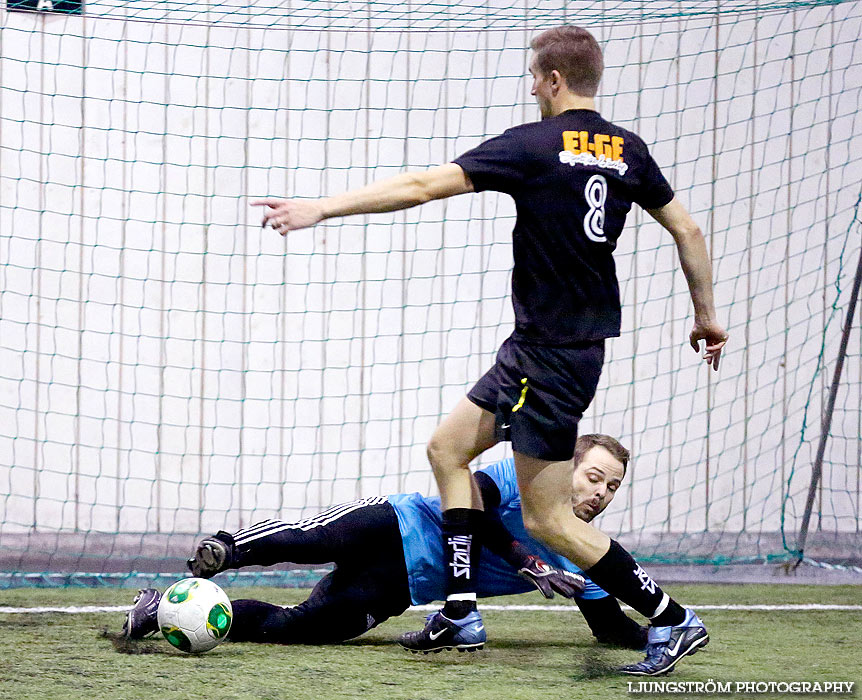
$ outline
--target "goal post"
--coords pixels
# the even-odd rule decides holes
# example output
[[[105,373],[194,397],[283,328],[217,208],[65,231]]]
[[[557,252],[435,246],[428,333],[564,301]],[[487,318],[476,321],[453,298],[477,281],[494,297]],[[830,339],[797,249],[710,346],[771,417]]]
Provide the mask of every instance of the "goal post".
[[[566,21],[591,29],[605,49],[606,69],[597,102],[603,116],[640,134],[706,236],[713,261],[718,314],[732,334],[719,373],[709,372],[687,343],[693,312],[671,238],[642,211],[633,211],[615,254],[623,298],[623,336],[608,341],[602,383],[580,431],[614,434],[634,455],[625,482],[598,525],[647,562],[683,564],[794,563],[806,519],[805,558],[828,566],[858,567],[862,541],[862,357],[859,312],[846,328],[846,350],[828,434],[821,435],[860,246],[862,99],[862,2],[541,2],[535,8],[490,0],[454,4],[375,2],[128,3],[93,0],[78,14],[0,10],[0,585],[138,582],[138,572],[177,573],[197,536],[270,518],[297,520],[339,501],[394,492],[435,490],[424,447],[434,427],[489,366],[513,324],[510,295],[512,201],[492,193],[460,197],[390,214],[334,220],[284,239],[261,228],[251,197],[333,193],[402,171],[441,164],[511,126],[539,118],[526,74],[529,37]],[[511,454],[501,445],[482,457],[483,465]]]

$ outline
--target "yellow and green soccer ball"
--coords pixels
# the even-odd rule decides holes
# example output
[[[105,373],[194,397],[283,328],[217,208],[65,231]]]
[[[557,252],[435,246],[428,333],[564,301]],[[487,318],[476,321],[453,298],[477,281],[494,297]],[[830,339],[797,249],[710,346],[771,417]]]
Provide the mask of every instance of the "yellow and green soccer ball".
[[[158,609],[157,617],[160,630],[169,643],[182,651],[190,653],[199,653],[212,649],[224,640],[230,629],[233,614],[231,603],[224,591],[210,580],[198,578],[185,578],[171,585],[163,594]]]

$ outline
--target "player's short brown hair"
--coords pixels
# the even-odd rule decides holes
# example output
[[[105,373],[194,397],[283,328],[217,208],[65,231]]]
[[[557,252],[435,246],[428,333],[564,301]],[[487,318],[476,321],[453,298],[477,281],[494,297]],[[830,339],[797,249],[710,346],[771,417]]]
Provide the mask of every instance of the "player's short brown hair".
[[[600,434],[588,434],[577,437],[574,453],[574,464],[576,469],[586,454],[594,447],[601,447],[605,449],[616,459],[622,463],[623,467],[623,475],[625,475],[630,457],[630,452],[624,447],[614,438],[608,435]]]
[[[602,51],[595,38],[585,29],[569,25],[565,25],[546,30],[532,39],[530,46],[535,53],[537,67],[545,77],[555,70],[560,73],[570,91],[581,96],[592,97],[596,95],[604,67]]]

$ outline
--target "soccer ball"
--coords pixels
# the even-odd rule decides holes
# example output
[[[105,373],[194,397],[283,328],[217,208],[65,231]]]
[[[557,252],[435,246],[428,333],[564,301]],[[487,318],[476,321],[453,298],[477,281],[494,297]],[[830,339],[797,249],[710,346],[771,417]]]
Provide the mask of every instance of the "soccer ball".
[[[182,651],[190,653],[198,653],[210,650],[223,641],[230,629],[233,615],[231,603],[223,590],[210,580],[198,578],[185,578],[171,585],[164,593],[159,604],[157,616],[159,628],[168,642]]]

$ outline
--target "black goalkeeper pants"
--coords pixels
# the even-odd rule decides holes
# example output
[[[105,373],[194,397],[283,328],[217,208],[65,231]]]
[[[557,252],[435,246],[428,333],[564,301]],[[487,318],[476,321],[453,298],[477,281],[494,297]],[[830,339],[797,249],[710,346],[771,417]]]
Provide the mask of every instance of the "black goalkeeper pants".
[[[334,562],[336,568],[320,580],[307,600],[295,607],[283,607],[253,600],[233,600],[234,618],[229,638],[235,641],[314,644],[340,642],[360,635],[389,618],[403,613],[411,604],[403,546],[395,510],[383,497],[373,497],[332,507],[316,516],[296,523],[268,520],[234,534],[240,566],[270,565],[278,563],[319,564]]]

